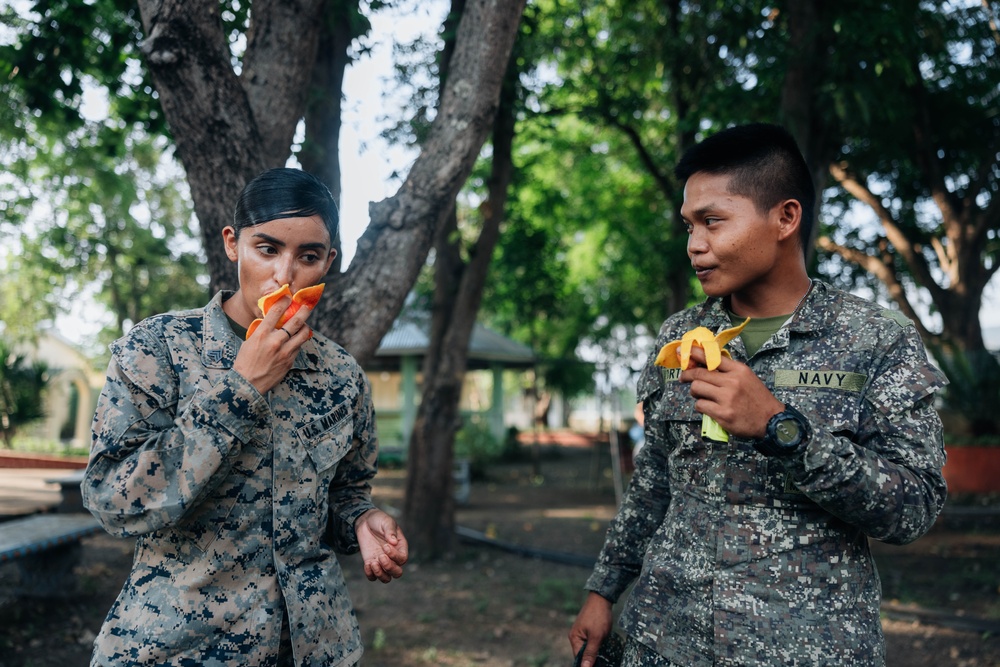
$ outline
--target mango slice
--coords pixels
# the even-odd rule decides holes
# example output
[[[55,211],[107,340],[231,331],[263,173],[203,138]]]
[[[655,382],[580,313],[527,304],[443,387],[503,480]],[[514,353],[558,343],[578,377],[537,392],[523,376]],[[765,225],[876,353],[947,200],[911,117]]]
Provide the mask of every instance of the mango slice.
[[[654,362],[657,365],[667,368],[679,368],[686,371],[690,363],[691,352],[693,347],[701,347],[706,353],[706,367],[710,370],[715,370],[720,365],[722,356],[731,357],[730,352],[723,347],[739,335],[743,329],[750,321],[749,317],[738,326],[726,329],[715,335],[707,327],[697,327],[685,333],[681,339],[668,343],[661,348]]]
[[[288,284],[269,294],[262,296],[258,301],[258,306],[265,316],[273,305],[285,297],[291,296],[292,302],[282,315],[275,328],[280,328],[303,306],[313,309],[318,304],[325,287],[325,283],[315,285],[301,289],[292,295]],[[257,318],[248,326],[246,338],[248,339],[260,325],[262,318]],[[312,334],[310,329],[310,339]]]
[[[266,314],[272,306],[284,297],[291,297],[292,295],[288,284],[284,284],[277,290],[269,294],[263,296],[258,299],[258,306],[262,313]]]

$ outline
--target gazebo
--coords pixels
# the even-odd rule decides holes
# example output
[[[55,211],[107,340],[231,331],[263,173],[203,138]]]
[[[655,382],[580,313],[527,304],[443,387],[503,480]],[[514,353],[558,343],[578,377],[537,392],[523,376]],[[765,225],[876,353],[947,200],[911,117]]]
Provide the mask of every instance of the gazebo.
[[[400,316],[382,340],[373,359],[365,368],[371,380],[381,443],[384,449],[404,451],[414,424],[419,404],[419,378],[422,362],[429,344],[430,318],[424,313],[411,313]],[[489,372],[492,378],[489,388],[489,400],[485,401],[480,387],[470,384],[468,376],[463,388],[462,409],[465,414],[486,413],[491,434],[501,441],[505,434],[503,370],[532,369],[536,359],[532,349],[476,323],[471,337],[468,354],[468,371],[480,373]],[[481,407],[488,402],[488,410]]]

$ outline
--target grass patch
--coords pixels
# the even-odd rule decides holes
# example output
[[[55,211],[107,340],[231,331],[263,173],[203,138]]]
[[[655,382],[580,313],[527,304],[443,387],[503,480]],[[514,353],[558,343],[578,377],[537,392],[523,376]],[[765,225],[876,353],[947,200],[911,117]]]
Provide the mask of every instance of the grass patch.
[[[995,559],[988,557],[964,557],[942,556],[937,558],[933,567],[927,567],[927,557],[918,558],[902,554],[897,556],[875,556],[882,582],[883,596],[886,600],[894,600],[904,604],[914,604],[930,609],[958,611],[993,619],[1000,618],[1000,576]]]
[[[85,447],[75,447],[67,443],[58,441],[18,436],[13,439],[11,449],[6,451],[52,455],[57,456],[89,456],[89,448]]]
[[[532,602],[533,606],[553,609],[568,613],[575,613],[580,608],[583,592],[579,581],[562,579],[545,578],[535,588]]]

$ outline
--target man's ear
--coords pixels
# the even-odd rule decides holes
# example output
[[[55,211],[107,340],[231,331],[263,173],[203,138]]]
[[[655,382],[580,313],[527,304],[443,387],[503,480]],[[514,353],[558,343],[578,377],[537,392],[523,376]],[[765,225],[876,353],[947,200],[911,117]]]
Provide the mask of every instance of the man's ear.
[[[235,228],[231,226],[226,226],[222,231],[222,235],[227,256],[231,261],[235,262],[238,260],[237,243],[237,234]]]
[[[800,202],[796,199],[788,199],[779,203],[775,208],[778,219],[778,238],[783,241],[789,238],[797,239],[799,235],[802,218],[802,207]]]

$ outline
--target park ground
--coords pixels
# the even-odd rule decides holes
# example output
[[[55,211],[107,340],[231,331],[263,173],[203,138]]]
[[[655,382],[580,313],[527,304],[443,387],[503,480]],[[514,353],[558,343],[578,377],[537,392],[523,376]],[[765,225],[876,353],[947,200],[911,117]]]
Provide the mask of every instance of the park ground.
[[[529,461],[491,466],[485,479],[473,482],[469,502],[458,510],[458,524],[495,540],[491,546],[475,542],[462,542],[452,556],[438,562],[411,564],[403,578],[386,585],[366,581],[357,556],[343,559],[366,647],[364,667],[484,666],[513,667],[571,666],[567,633],[584,594],[581,588],[589,572],[586,566],[518,553],[520,548],[553,556],[556,551],[591,558],[597,553],[617,501],[609,457],[604,450],[581,448],[546,449],[536,467]],[[927,536],[904,548],[874,544],[887,604],[883,621],[889,667],[1000,667],[1000,521],[988,512],[944,516]],[[15,598],[2,590],[16,574],[0,569],[0,667],[74,667],[87,665],[92,641],[130,566],[132,542],[101,535],[85,539],[78,574],[80,593],[52,600]],[[405,479],[403,470],[387,469],[380,472],[374,491],[378,503],[391,508],[401,506]]]

